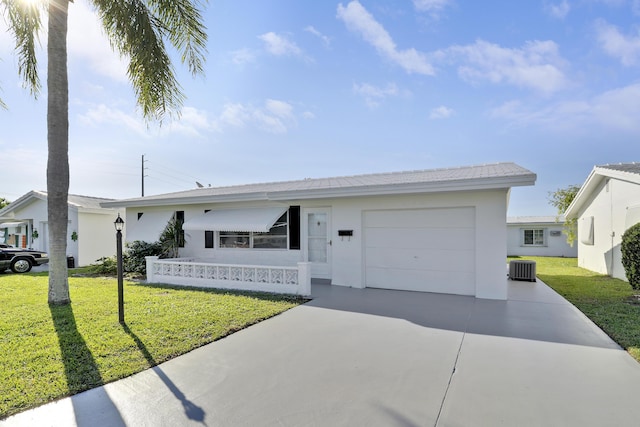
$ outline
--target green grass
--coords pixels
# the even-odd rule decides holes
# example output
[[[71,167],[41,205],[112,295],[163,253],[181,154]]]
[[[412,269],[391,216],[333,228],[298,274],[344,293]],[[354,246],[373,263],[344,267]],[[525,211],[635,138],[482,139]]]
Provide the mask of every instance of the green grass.
[[[537,274],[540,279],[573,304],[595,323],[622,347],[626,349],[634,358],[640,362],[640,301],[634,295],[640,294],[640,291],[634,291],[628,283],[624,281],[595,273],[577,266],[577,258],[522,257],[536,261]]]
[[[45,273],[21,275],[0,274],[0,419],[17,412],[61,397],[71,395],[131,375],[280,313],[302,303],[302,299],[289,296],[178,288],[156,285],[143,285],[125,281],[124,292],[126,325],[118,324],[117,283],[113,278],[70,277],[69,282],[72,305],[64,307],[50,307],[47,303],[48,278]]]

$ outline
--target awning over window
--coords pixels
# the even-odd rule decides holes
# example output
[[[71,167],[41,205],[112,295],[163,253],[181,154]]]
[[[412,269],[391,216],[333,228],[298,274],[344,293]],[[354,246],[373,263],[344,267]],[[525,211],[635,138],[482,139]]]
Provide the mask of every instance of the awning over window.
[[[0,223],[0,228],[10,228],[17,227],[27,224],[24,222],[7,222],[5,223]]]
[[[158,241],[161,233],[163,232],[174,213],[173,211],[150,211],[148,212],[143,212],[139,219],[135,222],[129,221],[125,224],[126,241],[132,242],[137,240],[152,243]]]
[[[267,232],[283,214],[287,211],[288,207],[269,207],[265,208],[256,208],[225,210],[213,210],[208,212],[201,216],[186,221],[183,225],[183,230],[190,231],[228,231],[251,232]]]

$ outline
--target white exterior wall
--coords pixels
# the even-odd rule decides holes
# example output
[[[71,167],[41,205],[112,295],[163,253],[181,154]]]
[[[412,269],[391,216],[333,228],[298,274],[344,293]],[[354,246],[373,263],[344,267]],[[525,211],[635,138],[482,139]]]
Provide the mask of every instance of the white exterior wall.
[[[104,214],[96,213],[80,213],[75,209],[70,208],[68,212],[67,245],[67,255],[74,257],[76,267],[88,265],[94,262],[102,256],[111,256],[115,254],[115,230],[113,225],[117,212],[110,212]],[[34,199],[33,202],[15,211],[15,218],[23,221],[30,222],[34,228],[38,231],[39,237],[32,241],[29,236],[29,246],[37,250],[48,252],[48,224],[47,201],[40,199]],[[75,230],[78,235],[78,240],[74,242],[71,237]]]
[[[28,246],[34,249],[44,251],[48,251],[48,247],[44,234],[47,221],[47,202],[39,199],[38,200],[26,206],[15,213],[16,219],[27,221],[31,220],[33,227],[38,231],[39,235],[38,239],[33,240],[29,237],[28,241]]]
[[[461,207],[474,207],[476,224],[475,229],[475,269],[476,273],[475,294],[478,298],[506,299],[507,286],[505,269],[506,249],[506,224],[507,190],[494,190],[490,191],[444,193],[413,196],[386,196],[366,198],[340,199],[332,201],[332,261],[332,284],[361,288],[365,287],[363,242],[362,237],[364,211],[370,210],[442,208]],[[339,229],[354,229],[354,236],[349,239],[338,237]]]
[[[366,210],[471,207],[475,208],[475,295],[480,298],[507,299],[507,283],[505,267],[507,234],[506,229],[507,189],[485,191],[438,193],[430,194],[343,198],[307,201],[288,201],[287,206],[301,206],[301,220],[304,221],[304,208],[331,207],[331,256],[332,284],[360,288],[365,286],[364,268],[363,217]],[[198,232],[187,232],[185,248],[181,249],[180,256],[214,260],[221,263],[266,264],[277,264],[291,265],[304,260],[305,235],[301,235],[301,250],[212,249],[204,249],[204,231]],[[204,214],[205,209],[233,209],[245,207],[260,207],[279,204],[252,203],[248,204],[206,204],[181,207],[162,207],[164,209],[185,210],[185,221]],[[337,236],[340,229],[353,230],[353,236],[349,238]],[[127,221],[133,218],[141,208],[128,208]]]
[[[67,256],[73,256],[75,260],[75,265],[79,267],[79,235],[80,237],[79,228],[79,213],[75,210],[69,209],[68,216],[67,239]],[[74,231],[78,234],[78,240],[74,241],[72,239],[72,235]]]
[[[567,242],[566,235],[562,233],[563,225],[559,223],[519,223],[517,224],[507,224],[507,252],[508,256],[538,256],[561,257],[577,257],[577,244],[575,241],[572,247]],[[523,229],[545,229],[546,246],[525,246],[523,243]],[[556,236],[551,235],[552,231],[560,232],[560,235]]]
[[[76,267],[89,265],[104,257],[114,256],[116,252],[116,233],[114,223],[117,216],[116,212],[110,212],[106,214],[88,213],[78,213],[78,241],[73,243],[77,250],[74,255]],[[69,229],[69,236],[75,230]]]
[[[579,224],[585,218],[594,217],[594,245],[583,244],[578,234],[578,266],[603,274],[624,280],[627,280],[621,261],[621,252],[620,248],[622,235],[627,230],[627,213],[629,208],[640,204],[640,185],[613,179],[605,179],[593,193],[593,197],[584,204],[585,208],[581,211],[578,220]]]

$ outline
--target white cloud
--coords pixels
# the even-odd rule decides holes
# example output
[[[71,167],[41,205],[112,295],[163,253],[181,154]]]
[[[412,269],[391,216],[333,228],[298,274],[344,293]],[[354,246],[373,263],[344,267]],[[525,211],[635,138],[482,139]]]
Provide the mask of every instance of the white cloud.
[[[307,26],[304,30],[308,32],[319,38],[324,44],[327,48],[330,44],[330,38],[320,32],[312,26]]]
[[[550,16],[557,19],[564,19],[569,13],[571,8],[569,3],[567,0],[563,0],[559,3],[545,3],[544,8],[545,12]]]
[[[292,117],[293,108],[290,104],[283,101],[275,100],[271,99],[267,99],[265,103],[266,109],[273,114],[279,117],[288,118]]]
[[[374,108],[380,105],[381,101],[391,96],[399,96],[399,91],[395,83],[388,84],[385,88],[377,87],[367,83],[353,84],[353,91],[364,98],[368,107]]]
[[[631,66],[640,64],[640,30],[636,35],[626,36],[621,33],[617,27],[601,20],[596,23],[597,39],[602,49],[609,55],[617,59],[625,66]]]
[[[295,43],[288,40],[285,36],[279,35],[273,32],[269,32],[258,36],[265,43],[265,47],[268,52],[276,56],[302,56],[302,51]]]
[[[341,4],[338,5],[337,12],[337,17],[343,21],[349,30],[360,35],[364,40],[375,48],[380,55],[403,68],[408,73],[414,73],[426,75],[435,75],[432,65],[427,60],[426,55],[412,48],[404,50],[399,50],[392,38],[382,25],[376,21],[374,17],[357,1],[352,1],[345,7]]]
[[[102,25],[99,21],[97,16],[87,5],[85,1],[77,1],[70,4],[69,11],[68,40],[68,50],[70,61],[77,60],[88,63],[89,67],[96,73],[121,82],[127,82],[127,62],[114,52],[102,30]]]
[[[446,58],[453,57],[460,57],[462,64],[458,67],[458,72],[461,78],[469,82],[486,81],[497,84],[502,83],[533,89],[545,93],[552,93],[564,88],[568,83],[562,70],[565,63],[558,51],[558,46],[552,41],[529,41],[521,48],[507,48],[478,39],[475,44],[464,46],[454,46],[438,53]]]
[[[557,103],[538,110],[532,109],[517,101],[510,101],[492,110],[490,116],[496,119],[506,119],[512,126],[521,127],[533,126],[554,130],[564,130],[590,132],[596,127],[606,132],[623,132],[636,133],[640,132],[640,101],[640,83],[608,91],[586,100],[570,100]]]
[[[127,128],[141,136],[146,137],[150,136],[144,123],[136,115],[128,114],[118,109],[112,108],[103,104],[101,104],[90,108],[83,114],[79,115],[80,121],[87,125],[94,126],[107,124],[108,125],[116,125]]]
[[[441,119],[445,119],[450,117],[454,114],[454,110],[445,106],[439,106],[439,107],[432,109],[429,115],[429,119],[434,120]]]
[[[262,107],[256,107],[250,104],[246,105],[239,103],[233,103],[225,105],[223,111],[214,122],[213,127],[220,132],[223,132],[225,127],[244,128],[253,126],[270,133],[279,134],[287,133],[290,128],[296,126],[296,120],[294,110],[292,105],[286,102],[278,100],[267,99]]]
[[[213,129],[208,119],[206,112],[192,107],[182,107],[180,119],[174,119],[160,128],[161,134],[180,134],[192,137],[199,137],[202,135],[202,131]]]
[[[245,65],[243,64],[254,62],[256,58],[256,53],[249,49],[245,48],[231,52],[231,59],[235,64],[240,65]]]
[[[437,19],[445,8],[453,4],[453,0],[413,0],[413,3],[416,10],[420,12],[425,12],[429,13],[432,17]]]

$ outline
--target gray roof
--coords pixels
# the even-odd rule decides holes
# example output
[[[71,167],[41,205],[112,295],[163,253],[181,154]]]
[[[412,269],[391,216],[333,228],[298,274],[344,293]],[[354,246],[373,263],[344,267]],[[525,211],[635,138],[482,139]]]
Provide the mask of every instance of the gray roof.
[[[104,209],[101,205],[101,203],[112,201],[115,199],[102,198],[69,194],[68,197],[68,206],[81,210],[100,210]],[[12,202],[0,211],[0,218],[8,213],[20,208],[22,206],[29,203],[34,199],[47,200],[47,191],[39,191],[33,190]]]
[[[507,224],[545,224],[554,223],[563,224],[565,220],[563,216],[558,217],[554,216],[517,216],[513,217],[507,217]]]
[[[173,203],[200,203],[207,201],[287,200],[366,195],[395,194],[404,194],[424,192],[465,190],[474,189],[505,188],[522,185],[534,185],[536,177],[534,173],[513,163],[496,163],[490,164],[461,167],[361,175],[313,179],[309,178],[301,180],[217,187],[199,188],[185,191],[103,203],[102,206],[128,206],[155,205]]]
[[[599,168],[608,169],[623,172],[631,173],[636,174],[640,174],[640,162],[633,162],[631,163],[627,163],[609,164],[597,166]]]

